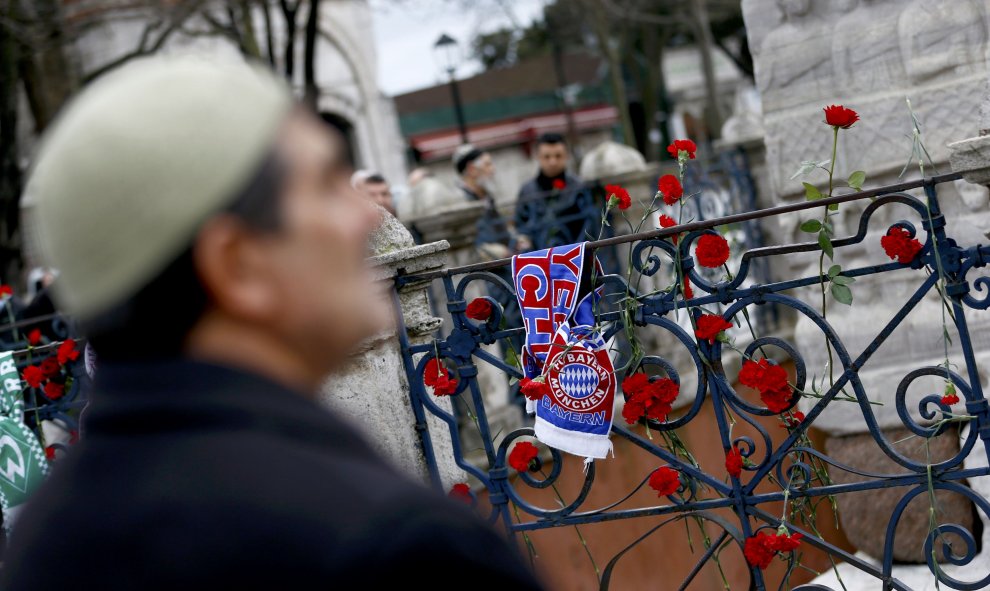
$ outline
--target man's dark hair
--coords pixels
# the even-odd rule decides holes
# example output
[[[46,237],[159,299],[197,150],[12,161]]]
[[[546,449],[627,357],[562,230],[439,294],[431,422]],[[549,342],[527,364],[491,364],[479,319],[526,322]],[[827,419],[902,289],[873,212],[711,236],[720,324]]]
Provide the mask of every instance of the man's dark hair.
[[[566,145],[565,137],[558,133],[548,132],[539,136],[536,141],[536,146],[538,147],[545,144],[551,145],[560,144]]]
[[[387,184],[387,182],[383,175],[379,173],[373,173],[365,178],[364,182],[374,184]]]
[[[188,333],[204,313],[209,299],[196,270],[193,257],[192,245],[128,300],[84,323],[80,327],[102,360],[116,360],[120,361],[163,358],[178,356],[181,352]],[[264,159],[254,176],[237,194],[229,206],[222,211],[237,217],[253,230],[264,233],[277,232],[281,226],[280,201],[286,175],[284,167],[273,151]]]

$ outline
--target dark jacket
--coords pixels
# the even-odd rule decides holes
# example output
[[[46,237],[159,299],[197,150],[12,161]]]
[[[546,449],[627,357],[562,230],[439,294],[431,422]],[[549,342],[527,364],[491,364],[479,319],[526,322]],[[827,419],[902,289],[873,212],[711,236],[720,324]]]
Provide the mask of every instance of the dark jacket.
[[[87,413],[83,441],[55,465],[52,474],[16,522],[0,585],[5,591],[91,589],[296,589],[401,588],[423,579],[436,589],[469,588],[473,580],[507,589],[535,589],[539,587],[513,548],[461,506],[408,481],[387,466],[349,426],[297,393],[259,377],[228,368],[178,360],[125,366],[105,364],[98,369],[98,385]]]
[[[596,231],[600,210],[595,203],[592,191],[577,177],[566,172],[556,179],[563,179],[566,186],[561,190],[555,190],[552,185],[555,178],[547,177],[541,173],[521,187],[518,196],[514,220],[517,233],[528,237],[536,250],[559,245],[576,243],[592,239],[587,236],[592,230]]]
[[[478,195],[463,183],[458,182],[458,187],[463,193],[466,199],[470,201],[482,201],[486,207],[477,222],[476,245],[491,244],[501,244],[507,247],[511,247],[514,241],[507,222],[498,211],[493,198]]]

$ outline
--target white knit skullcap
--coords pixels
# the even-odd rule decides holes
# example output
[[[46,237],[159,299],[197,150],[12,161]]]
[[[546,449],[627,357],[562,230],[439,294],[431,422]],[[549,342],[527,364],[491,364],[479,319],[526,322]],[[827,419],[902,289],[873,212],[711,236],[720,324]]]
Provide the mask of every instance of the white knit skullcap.
[[[54,286],[56,300],[62,310],[85,321],[129,299],[190,245],[201,224],[212,214],[224,208],[251,179],[271,149],[278,129],[293,105],[291,93],[281,80],[267,70],[237,62],[219,62],[199,56],[138,59],[98,79],[69,103],[43,138],[22,200],[27,247],[40,263],[62,271]]]

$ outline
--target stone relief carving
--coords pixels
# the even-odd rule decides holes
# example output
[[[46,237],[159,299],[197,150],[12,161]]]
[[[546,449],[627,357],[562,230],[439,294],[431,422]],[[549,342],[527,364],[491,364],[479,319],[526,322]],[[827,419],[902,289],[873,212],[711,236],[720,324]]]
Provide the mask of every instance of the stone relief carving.
[[[897,38],[897,4],[902,4],[903,0],[893,2],[882,0],[861,0],[856,8],[840,17],[833,28],[831,43],[835,80],[840,89],[850,92],[860,92],[883,91],[901,84],[905,76],[900,49]]]
[[[812,0],[779,0],[778,4],[784,16],[783,24],[770,32],[762,43],[761,50],[763,61],[758,71],[758,88],[768,109],[784,108],[803,102],[806,97],[820,95],[832,86],[832,70],[830,61],[828,37],[817,33],[819,23],[812,13]]]
[[[902,58],[909,81],[914,85],[945,75],[978,73],[983,59],[983,47],[986,37],[985,25],[976,2],[972,0],[915,0],[900,14],[898,29]]]

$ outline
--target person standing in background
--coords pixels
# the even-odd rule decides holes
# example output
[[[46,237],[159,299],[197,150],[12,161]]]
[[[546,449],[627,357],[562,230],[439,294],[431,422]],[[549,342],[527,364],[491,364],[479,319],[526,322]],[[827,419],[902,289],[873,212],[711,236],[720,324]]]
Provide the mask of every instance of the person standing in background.
[[[519,250],[537,250],[553,246],[579,242],[589,239],[585,234],[596,220],[588,218],[584,207],[592,198],[591,193],[583,184],[580,178],[568,172],[569,150],[562,135],[554,133],[545,133],[536,140],[536,157],[539,169],[536,177],[524,184],[519,191],[515,213],[515,224],[518,234]]]
[[[515,240],[507,222],[497,210],[494,192],[494,182],[495,168],[491,155],[469,144],[465,144],[459,147],[454,153],[452,161],[459,177],[457,185],[468,200],[485,203],[485,209],[477,225],[476,246],[483,260],[496,260],[510,257],[514,252]]]
[[[390,186],[386,179],[379,173],[365,170],[359,170],[354,173],[351,178],[352,187],[367,197],[373,202],[382,207],[392,215],[396,216],[396,211]]]

